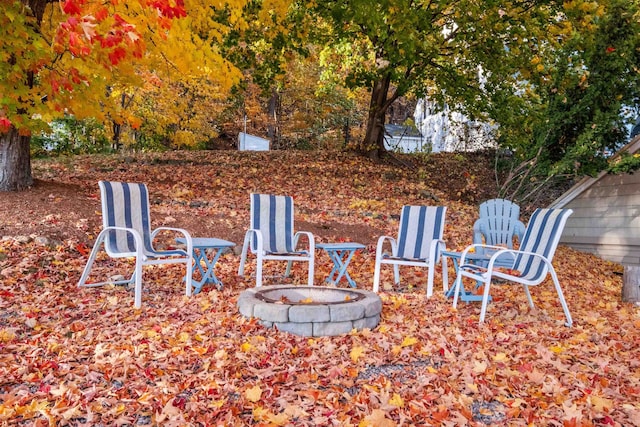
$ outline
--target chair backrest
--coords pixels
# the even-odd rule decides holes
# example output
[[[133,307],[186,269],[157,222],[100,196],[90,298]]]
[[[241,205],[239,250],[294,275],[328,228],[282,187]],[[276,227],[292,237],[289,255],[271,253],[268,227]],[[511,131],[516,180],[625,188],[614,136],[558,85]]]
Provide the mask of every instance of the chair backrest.
[[[268,252],[277,253],[290,253],[294,251],[293,243],[294,229],[294,207],[292,198],[293,197],[251,193],[251,228],[259,230],[263,236],[264,249]],[[256,251],[255,240],[251,248]]]
[[[557,247],[567,219],[574,212],[570,209],[536,209],[529,220],[519,251],[532,252],[543,256],[551,262]],[[525,279],[534,281],[544,279],[547,273],[547,268],[545,263],[538,258],[525,254],[520,253],[516,257],[514,264],[514,268],[520,272],[520,277]]]
[[[517,204],[505,199],[491,199],[482,203],[479,208],[479,218],[474,224],[474,243],[478,244],[482,243],[482,236],[484,236],[484,244],[491,245],[504,245],[509,248],[513,248],[513,239],[514,235],[521,239],[525,228],[523,223],[519,220],[520,208]]]
[[[116,226],[137,230],[142,236],[144,243],[144,254],[153,252],[150,236],[151,231],[148,193],[146,184],[100,181],[99,185],[101,192],[103,226],[108,227]],[[113,230],[107,234],[105,245],[107,252],[111,254],[135,253],[135,242],[132,234],[119,230]]]
[[[401,258],[418,259],[427,259],[429,255],[431,243],[434,239],[442,239],[444,228],[446,207],[440,206],[403,206],[400,219],[400,223],[397,243],[398,247],[396,256]]]

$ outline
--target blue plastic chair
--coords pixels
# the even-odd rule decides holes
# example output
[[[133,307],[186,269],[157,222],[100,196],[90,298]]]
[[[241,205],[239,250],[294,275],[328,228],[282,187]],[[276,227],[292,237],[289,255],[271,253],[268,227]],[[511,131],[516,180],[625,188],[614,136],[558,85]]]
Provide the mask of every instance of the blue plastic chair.
[[[431,297],[433,293],[434,272],[436,263],[445,247],[445,243],[442,239],[445,221],[446,207],[440,206],[404,206],[401,213],[398,237],[382,236],[378,239],[376,254],[373,291],[378,293],[379,287],[381,266],[386,263],[394,266],[394,277],[396,285],[400,283],[399,265],[424,267],[428,267],[428,276],[426,293],[427,297]],[[385,252],[385,242],[390,243],[391,253]]]
[[[572,326],[572,319],[555,271],[551,263],[567,219],[572,213],[572,209],[537,209],[531,217],[525,231],[522,241],[518,250],[477,244],[472,244],[463,251],[454,287],[454,296],[453,307],[457,307],[458,296],[462,281],[465,277],[477,281],[480,285],[484,285],[480,318],[479,322],[484,323],[492,281],[495,278],[523,285],[530,307],[534,306],[529,287],[539,285],[550,273],[564,312],[567,326]],[[465,263],[465,257],[470,250],[487,249],[494,251],[486,267],[473,264]],[[501,264],[506,255],[510,255],[512,260],[511,265],[506,268]]]
[[[309,262],[308,275],[308,285],[313,287],[314,269],[315,240],[312,233],[304,231],[294,232],[294,208],[293,199],[289,196],[282,196],[267,194],[261,194],[251,193],[251,222],[250,229],[246,232],[238,272],[239,276],[244,276],[245,265],[249,250],[256,255],[256,287],[262,286],[263,274],[263,263],[267,260],[288,260],[285,277],[290,276],[291,266],[293,261]],[[297,247],[301,236],[306,236],[308,247],[300,251]]]
[[[186,268],[186,295],[190,296],[192,292],[193,245],[191,236],[186,230],[178,228],[162,227],[151,230],[148,193],[146,184],[100,181],[103,227],[97,238],[77,287],[94,287],[109,284],[128,284],[135,283],[134,304],[136,308],[141,308],[142,284],[142,267],[148,265],[185,263]],[[87,283],[93,265],[102,245],[109,257],[116,258],[135,257],[135,267],[132,276],[128,279],[113,281],[109,280],[101,282]],[[181,250],[158,251],[153,247],[153,242],[158,233],[165,231],[170,231],[181,235],[185,240],[187,248],[186,252]]]
[[[491,199],[482,203],[479,208],[479,219],[473,224],[473,243],[497,246],[504,246],[508,248],[513,248],[513,243],[514,237],[521,241],[525,231],[525,225],[519,220],[520,208],[517,204],[505,199]]]

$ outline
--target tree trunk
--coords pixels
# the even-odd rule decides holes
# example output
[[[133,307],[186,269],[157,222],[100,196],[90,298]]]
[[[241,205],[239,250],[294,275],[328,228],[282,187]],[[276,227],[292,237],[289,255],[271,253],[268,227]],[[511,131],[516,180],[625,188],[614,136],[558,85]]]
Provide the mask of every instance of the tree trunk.
[[[17,129],[12,125],[7,133],[0,133],[0,191],[19,191],[24,190],[33,185],[30,157],[30,143],[31,137],[20,135]],[[39,29],[45,9],[48,3],[53,2],[53,0],[22,0],[23,4],[28,5],[35,18]],[[30,71],[25,73],[25,79],[30,87],[34,87],[34,73]],[[15,66],[15,58],[10,58],[9,63]]]
[[[634,266],[628,265],[624,267],[623,283],[622,296],[622,300],[626,302],[640,302],[640,266],[636,265]]]
[[[279,122],[281,102],[280,101],[280,96],[276,88],[272,86],[272,91],[271,96],[268,103],[268,113],[269,119],[268,123],[267,136],[271,141],[273,147],[277,149],[280,148],[280,135]]]
[[[30,136],[20,136],[15,127],[12,126],[8,132],[4,134],[0,133],[0,191],[21,191],[33,185],[33,180],[31,172],[30,153]]]
[[[375,82],[372,89],[371,98],[367,122],[367,126],[365,138],[360,149],[374,157],[378,157],[382,155],[386,152],[384,145],[385,118],[389,103],[387,99],[391,80],[389,75],[388,75]]]

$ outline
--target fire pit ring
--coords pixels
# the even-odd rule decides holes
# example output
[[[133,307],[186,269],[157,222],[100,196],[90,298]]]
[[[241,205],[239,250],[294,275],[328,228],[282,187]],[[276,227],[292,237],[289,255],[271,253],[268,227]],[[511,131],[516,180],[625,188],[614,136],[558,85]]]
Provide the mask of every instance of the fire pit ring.
[[[240,294],[237,304],[240,313],[246,317],[259,319],[265,327],[275,327],[279,330],[302,336],[332,336],[346,334],[355,329],[373,328],[379,324],[382,305],[379,295],[371,291],[330,287],[276,285],[265,287],[247,289]]]

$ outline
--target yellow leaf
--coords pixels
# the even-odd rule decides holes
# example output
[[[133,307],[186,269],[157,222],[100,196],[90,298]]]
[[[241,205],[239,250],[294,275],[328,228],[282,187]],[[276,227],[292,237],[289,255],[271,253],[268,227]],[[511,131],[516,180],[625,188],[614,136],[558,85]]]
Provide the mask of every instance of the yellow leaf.
[[[509,359],[506,353],[500,352],[502,353],[497,353],[493,358],[494,361],[499,362],[503,362],[508,360]]]
[[[241,351],[246,353],[250,351],[254,348],[253,345],[247,342],[246,342],[241,345]]]
[[[551,346],[550,349],[552,352],[558,354],[563,352],[564,350],[564,348],[562,346],[558,345],[556,346]]]
[[[16,334],[12,331],[7,329],[4,329],[0,330],[0,342],[7,342],[11,341],[15,338]]]
[[[389,404],[393,405],[400,408],[404,406],[404,401],[400,395],[396,393],[395,392],[389,401]]]
[[[262,392],[261,388],[257,385],[255,385],[255,386],[245,391],[245,396],[250,402],[254,402],[254,403],[260,400]]]
[[[613,401],[610,399],[600,397],[595,395],[590,395],[589,399],[595,410],[599,412],[605,412],[613,408]]]
[[[411,346],[417,343],[418,341],[416,338],[412,337],[405,337],[402,342],[401,345],[403,347]]]
[[[475,360],[473,364],[473,372],[480,374],[481,373],[485,372],[487,368],[487,363],[483,361],[479,361]]]
[[[280,413],[278,414],[269,414],[268,419],[271,423],[276,425],[278,426],[282,426],[287,424],[289,420],[288,416],[284,413]]]
[[[189,334],[186,332],[181,332],[178,336],[178,340],[183,343],[187,342],[189,339]]]
[[[366,417],[359,423],[359,427],[395,427],[396,424],[393,420],[386,418],[386,413],[379,409],[374,409],[371,414]]]
[[[364,348],[361,346],[357,346],[351,349],[350,356],[353,362],[357,362],[362,354],[364,354]]]

